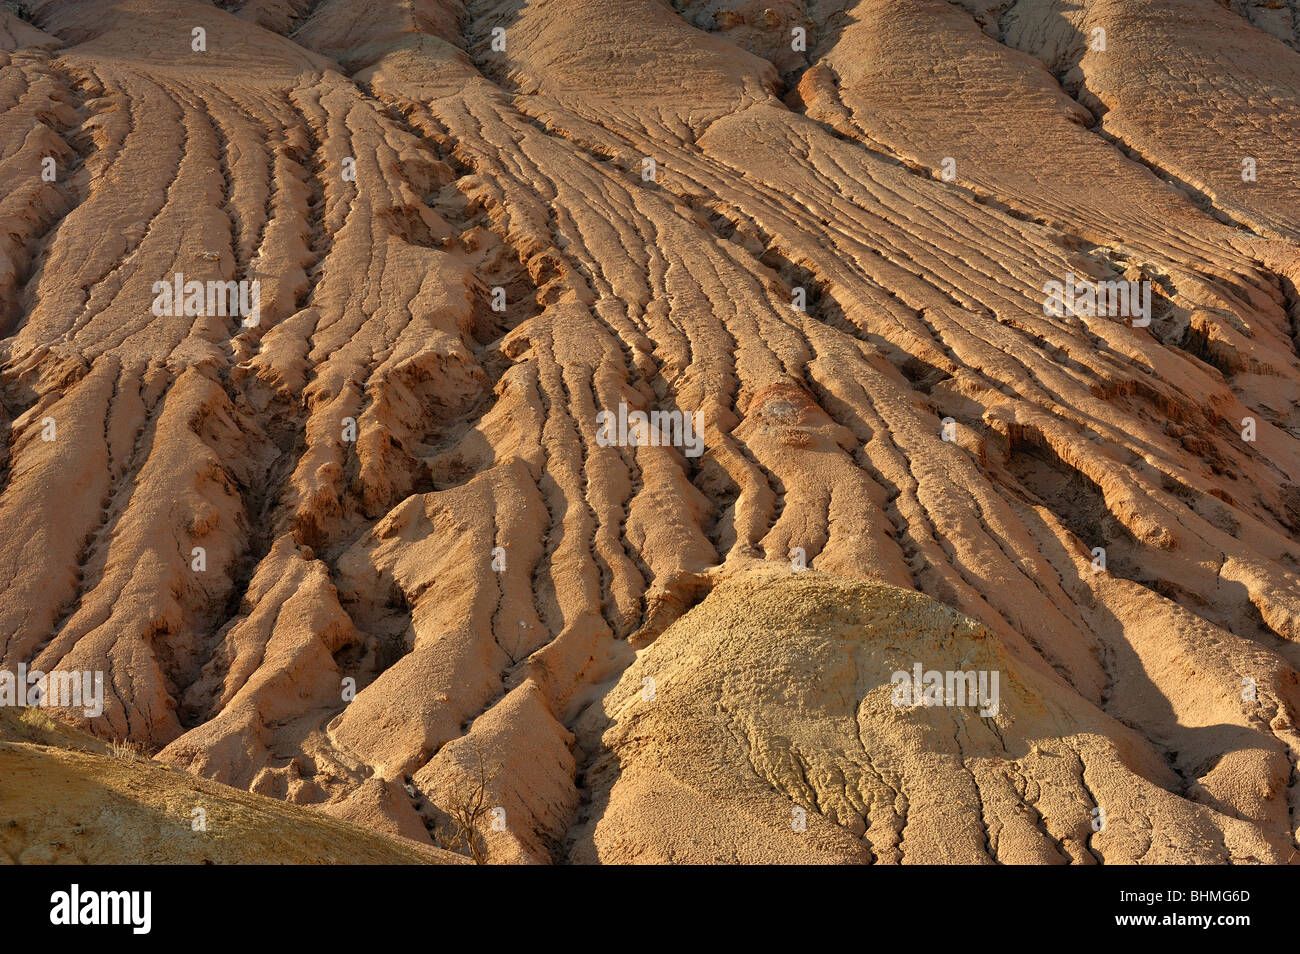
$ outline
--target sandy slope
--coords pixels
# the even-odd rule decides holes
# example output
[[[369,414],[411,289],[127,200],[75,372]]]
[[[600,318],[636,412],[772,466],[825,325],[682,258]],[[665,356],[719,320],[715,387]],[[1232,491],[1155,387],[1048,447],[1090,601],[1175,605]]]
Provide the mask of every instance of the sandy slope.
[[[332,819],[317,812],[192,777],[123,749],[115,753],[93,738],[61,726],[36,710],[7,710],[0,722],[0,854],[0,864],[462,864],[460,856],[403,839],[386,838],[360,826]]]
[[[27,0],[0,18],[0,428],[0,663],[105,670],[111,690],[95,735],[136,740],[175,768],[427,841],[482,752],[496,768],[490,795],[505,824],[487,838],[495,861],[681,859],[946,861],[1289,860],[1295,851],[1297,666],[1300,662],[1300,296],[1300,52],[1278,7],[1246,0],[677,0],[235,0]],[[754,656],[711,650],[735,608],[707,594],[788,570],[793,549],[804,551],[807,623],[784,640],[835,673],[868,650],[822,639],[823,616],[866,627],[863,585],[972,621],[1018,688],[995,722],[1008,752],[973,725],[969,742],[881,707],[864,671],[791,709],[775,693],[806,664],[761,640]],[[262,283],[261,323],[249,329],[230,316],[155,317],[152,286],[173,275]],[[1151,282],[1154,320],[1044,315],[1042,288],[1067,276]],[[705,453],[599,444],[595,417],[618,406],[701,412]],[[618,716],[647,666],[673,670],[701,654],[666,715]],[[750,685],[730,702],[750,729],[732,736],[710,714],[715,687],[758,666],[791,676]],[[656,816],[652,795],[712,818],[707,839]],[[698,782],[725,741],[729,764],[753,766],[742,787]],[[898,658],[942,651],[940,632],[893,630]],[[816,777],[794,785],[778,736],[803,753]],[[802,842],[782,828],[795,803],[810,813]],[[745,803],[774,833],[727,819]],[[1088,836],[1099,797],[1109,804],[1108,830]],[[635,729],[658,765],[624,750]],[[926,814],[941,803],[952,813],[950,835]],[[767,607],[767,632],[798,616]]]

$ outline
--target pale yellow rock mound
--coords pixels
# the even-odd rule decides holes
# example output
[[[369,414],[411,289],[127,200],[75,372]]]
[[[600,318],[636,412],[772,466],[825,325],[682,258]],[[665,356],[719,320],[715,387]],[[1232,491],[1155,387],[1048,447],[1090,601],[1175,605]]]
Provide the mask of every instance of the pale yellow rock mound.
[[[1286,861],[1286,830],[1265,828],[1179,795],[1181,781],[1141,738],[1081,698],[1048,669],[1017,659],[986,628],[931,598],[881,583],[851,580],[812,571],[794,574],[762,569],[731,578],[661,635],[584,718],[596,732],[606,714],[610,719],[586,775],[593,796],[587,823],[576,828],[570,856],[578,862],[795,863],[1085,863]],[[890,676],[920,663],[925,670],[959,670],[999,674],[996,715],[981,716],[979,705],[896,707]],[[1283,778],[1255,778],[1259,784],[1285,784]]]

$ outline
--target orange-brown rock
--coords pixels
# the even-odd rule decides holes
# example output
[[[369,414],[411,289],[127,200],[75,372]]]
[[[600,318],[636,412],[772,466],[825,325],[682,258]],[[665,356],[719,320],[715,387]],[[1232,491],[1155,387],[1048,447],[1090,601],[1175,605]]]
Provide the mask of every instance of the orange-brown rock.
[[[419,0],[24,0],[0,13],[0,667],[104,672],[103,713],[64,713],[98,738],[132,741],[173,769],[433,846],[473,795],[487,860],[502,862],[1286,862],[1295,858],[1300,644],[1300,37],[1282,7],[1241,0]],[[894,705],[889,680],[913,665],[1000,672],[998,712]],[[1079,282],[1146,290],[1149,312],[1050,307],[1051,288]],[[675,422],[676,440],[608,441],[601,413]],[[256,316],[212,306],[212,291],[256,284]],[[210,292],[192,309],[158,299],[178,274]],[[49,771],[89,773],[81,757],[41,755]]]

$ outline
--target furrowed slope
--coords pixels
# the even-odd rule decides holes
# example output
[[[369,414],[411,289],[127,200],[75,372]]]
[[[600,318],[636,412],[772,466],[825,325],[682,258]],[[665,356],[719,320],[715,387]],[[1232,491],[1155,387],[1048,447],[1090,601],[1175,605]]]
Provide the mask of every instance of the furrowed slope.
[[[972,841],[918,849],[918,860],[1287,860],[1294,848],[1296,643],[1300,636],[1300,436],[1292,115],[1300,55],[1242,14],[1197,1],[1195,16],[1154,18],[1135,0],[1077,5],[811,0],[773,3],[533,0],[346,3],[28,2],[29,18],[0,31],[8,270],[0,276],[5,454],[0,466],[1,662],[105,671],[111,691],[93,733],[137,740],[178,768],[427,839],[485,753],[506,827],[487,838],[493,860],[777,860],[795,849],[784,835],[692,856],[683,831],[642,827],[615,769],[633,674],[720,628],[714,585],[803,559],[816,612],[847,612],[859,595],[842,577],[917,592],[974,621],[1032,704],[1061,714],[1016,742],[1092,763],[1120,791],[1125,830],[1155,832],[1151,844],[1078,836],[1097,801],[1071,797],[1052,809],[1048,836],[993,841],[989,811],[1028,818],[1049,770],[1017,749],[988,770],[1033,781],[953,798]],[[816,737],[826,766],[891,763],[897,804],[940,800],[946,782],[925,773],[954,752],[932,732],[895,733],[891,715],[866,705],[858,747],[838,727]],[[804,806],[821,860],[905,860],[907,838],[816,797]],[[1044,285],[1067,277],[1152,283],[1152,320],[1043,312]],[[603,445],[595,416],[616,407],[700,412],[704,449]],[[260,318],[155,315],[154,287],[173,277],[262,284]],[[715,725],[640,721],[653,746],[708,748]],[[765,735],[786,730],[768,688],[739,700]],[[780,830],[797,791],[763,773],[762,802]],[[809,640],[832,669],[858,650]],[[724,656],[709,664],[740,673],[750,661]],[[1257,181],[1241,181],[1242,157],[1256,158]],[[887,798],[873,781],[857,808]]]

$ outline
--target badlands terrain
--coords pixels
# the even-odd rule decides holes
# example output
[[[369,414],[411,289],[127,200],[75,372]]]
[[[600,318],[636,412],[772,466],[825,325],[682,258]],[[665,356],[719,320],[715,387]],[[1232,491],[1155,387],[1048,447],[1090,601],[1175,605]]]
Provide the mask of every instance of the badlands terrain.
[[[1297,860],[1300,736],[1300,2],[1288,0],[5,0],[0,23],[0,668],[103,673],[103,710],[13,714],[0,736],[0,861],[485,861],[496,863],[1287,863]],[[900,704],[893,674],[914,669],[996,675],[995,706]],[[701,445],[606,439],[596,415],[639,411],[690,414]],[[1048,305],[1050,287],[1105,281],[1148,290],[1146,314]],[[258,289],[254,312],[158,300],[174,280]],[[206,832],[189,824],[195,801],[209,805]],[[468,804],[474,836],[455,837]]]

